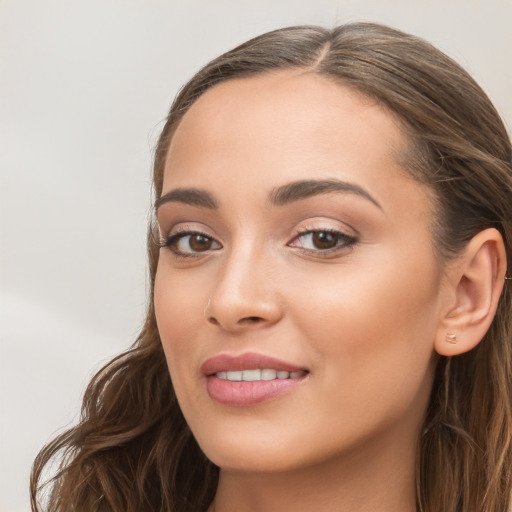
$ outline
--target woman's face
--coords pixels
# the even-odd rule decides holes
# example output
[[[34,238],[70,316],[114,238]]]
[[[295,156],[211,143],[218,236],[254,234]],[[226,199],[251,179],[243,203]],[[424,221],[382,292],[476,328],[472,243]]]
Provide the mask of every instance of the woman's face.
[[[155,303],[158,326],[173,384],[186,420],[205,454],[220,467],[243,471],[283,471],[348,456],[355,449],[413,449],[428,401],[433,376],[433,342],[439,322],[443,284],[442,268],[434,254],[430,228],[432,216],[426,188],[411,179],[398,162],[407,144],[392,116],[377,103],[317,75],[294,70],[229,81],[210,89],[187,111],[172,140],[165,169],[162,199],[158,203],[158,221],[165,246],[161,249],[155,285]]]

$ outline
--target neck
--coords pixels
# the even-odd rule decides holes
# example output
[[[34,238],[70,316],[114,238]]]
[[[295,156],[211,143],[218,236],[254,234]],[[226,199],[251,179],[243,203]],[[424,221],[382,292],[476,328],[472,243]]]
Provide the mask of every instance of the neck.
[[[352,453],[305,468],[273,473],[244,473],[233,471],[221,470],[218,491],[209,512],[226,512],[234,510],[241,512],[264,512],[270,510],[292,510],[299,512],[315,510],[323,512],[382,512],[392,510],[396,512],[411,512],[416,510],[415,491],[415,465],[416,445],[416,438],[405,444],[403,439],[398,443],[377,443],[373,446],[366,445],[363,449],[354,449]]]

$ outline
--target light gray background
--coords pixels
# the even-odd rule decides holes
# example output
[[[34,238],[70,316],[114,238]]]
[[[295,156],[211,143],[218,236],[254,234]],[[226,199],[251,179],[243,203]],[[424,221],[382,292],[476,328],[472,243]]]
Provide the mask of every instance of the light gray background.
[[[142,321],[146,294],[145,232],[150,203],[150,175],[151,151],[169,104],[182,83],[211,58],[254,35],[284,25],[307,23],[327,25],[359,19],[380,21],[427,38],[464,65],[475,76],[493,100],[510,128],[512,119],[512,0],[283,1],[72,0],[0,0],[0,248],[0,314],[1,330],[0,381],[0,512],[28,511],[27,483],[30,465],[39,448],[60,429],[77,418],[80,396],[93,371],[133,341]]]

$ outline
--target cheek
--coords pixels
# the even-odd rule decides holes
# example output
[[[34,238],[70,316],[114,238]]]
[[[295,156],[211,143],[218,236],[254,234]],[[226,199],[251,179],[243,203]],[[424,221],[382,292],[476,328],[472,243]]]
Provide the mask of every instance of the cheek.
[[[202,316],[207,300],[207,293],[199,286],[195,286],[188,279],[186,283],[176,275],[172,274],[166,270],[165,264],[159,265],[155,280],[154,298],[155,312],[158,329],[169,368],[172,377],[182,373],[182,367],[190,364],[190,359],[194,353],[192,349],[194,341],[197,337],[197,333],[201,325]]]
[[[181,409],[188,423],[197,423],[194,404],[200,404],[204,400],[202,387],[197,387],[198,377],[194,371],[199,365],[197,350],[198,333],[202,311],[202,298],[198,294],[195,288],[184,283],[159,268],[156,275],[154,294],[155,314],[159,333],[173,387]]]
[[[295,290],[296,296],[303,298],[294,304],[294,317],[299,328],[314,350],[316,365],[324,370],[322,377],[326,386],[336,390],[333,400],[356,404],[361,401],[378,409],[395,402],[403,407],[412,402],[415,396],[430,378],[432,367],[433,342],[437,324],[437,301],[439,285],[439,275],[432,263],[394,258],[379,258],[380,266],[362,265],[364,271],[358,272],[356,266],[334,268],[328,276],[316,275],[301,284],[301,290]]]
[[[307,330],[317,330],[320,336],[324,332],[324,339],[341,339],[355,347],[362,344],[366,350],[372,345],[378,345],[379,338],[408,331],[418,325],[425,325],[425,321],[435,316],[436,294],[430,283],[423,283],[418,279],[413,287],[405,279],[395,278],[388,274],[370,274],[362,275],[352,272],[337,279],[335,275],[330,275],[325,282],[312,280],[302,281],[303,292],[296,291],[296,295],[305,297],[294,301],[293,307],[298,321]],[[373,331],[374,335],[370,338],[365,334]],[[356,335],[361,331],[361,336]]]

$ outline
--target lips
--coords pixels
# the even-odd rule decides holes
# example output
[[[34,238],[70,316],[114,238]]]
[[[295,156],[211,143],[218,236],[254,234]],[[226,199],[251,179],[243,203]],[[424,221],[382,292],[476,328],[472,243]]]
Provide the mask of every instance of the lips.
[[[209,359],[201,366],[201,372],[207,376],[210,376],[218,372],[225,372],[249,370],[264,369],[269,369],[291,373],[299,372],[307,370],[290,363],[271,357],[256,353],[249,352],[236,356],[226,354],[222,354]]]
[[[237,356],[222,354],[207,360],[201,367],[201,371],[206,377],[206,388],[211,399],[220,404],[237,407],[245,407],[273,400],[291,391],[304,381],[309,372],[305,369],[278,359],[255,353],[247,353]]]

